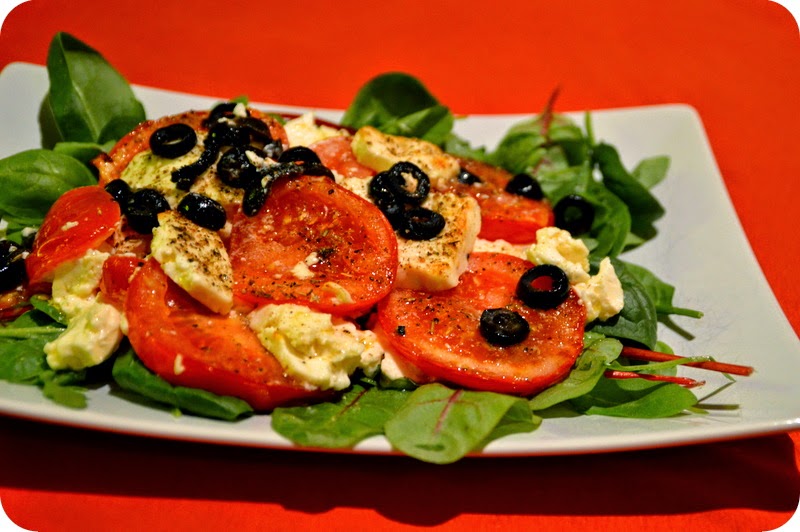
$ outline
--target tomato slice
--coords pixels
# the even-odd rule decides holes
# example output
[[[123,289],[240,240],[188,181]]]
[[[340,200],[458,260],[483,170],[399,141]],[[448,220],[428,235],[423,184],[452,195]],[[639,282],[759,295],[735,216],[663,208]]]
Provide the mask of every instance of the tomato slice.
[[[566,300],[553,310],[538,310],[527,307],[514,295],[520,275],[533,266],[530,262],[504,254],[475,252],[470,257],[467,270],[460,278],[459,285],[447,291],[432,293],[402,289],[396,290],[378,306],[378,320],[397,355],[436,379],[472,389],[529,396],[559,381],[567,374],[582,350],[585,315],[585,308],[573,290]],[[484,309],[503,307],[519,312],[530,325],[530,334],[523,342],[507,347],[493,346],[484,339],[479,330],[480,315]]]
[[[128,321],[128,337],[133,348],[146,367],[172,384],[204,389],[217,394],[239,397],[249,403],[255,410],[264,411],[283,405],[326,396],[327,392],[306,389],[301,383],[285,375],[279,363],[260,343],[255,334],[236,315],[222,316],[210,311],[169,280],[155,260],[151,258],[132,278],[124,310]]]
[[[184,113],[162,117],[158,119],[143,122],[120,140],[107,154],[101,154],[92,161],[99,172],[99,182],[102,187],[109,182],[120,177],[124,170],[135,156],[139,153],[150,149],[149,142],[150,136],[157,130],[163,127],[177,123],[185,123],[197,131],[208,131],[203,122],[209,115],[209,111],[189,111]],[[284,146],[288,146],[288,138],[283,127],[276,118],[259,110],[248,108],[251,117],[259,119],[266,124],[273,139],[281,141]]]
[[[43,285],[50,282],[57,267],[66,262],[80,258],[90,249],[97,249],[110,237],[114,234],[120,223],[121,215],[119,206],[105,190],[98,186],[87,186],[70,190],[57,199],[45,217],[35,239],[32,251],[26,260],[26,268],[30,286],[35,290],[40,290]]]
[[[106,302],[113,305],[120,310],[124,308],[125,299],[133,276],[140,267],[144,265],[144,260],[132,255],[125,254],[123,255],[111,255],[103,264],[103,269],[100,286],[100,291],[103,295]]]
[[[368,178],[374,176],[376,172],[372,169],[358,162],[351,148],[351,137],[347,136],[335,136],[313,143],[309,148],[313,150],[320,158],[323,165],[341,175],[347,177]]]
[[[234,292],[243,299],[256,304],[290,302],[306,305],[321,311],[341,316],[354,316],[364,313],[391,291],[396,277],[398,262],[396,237],[386,218],[374,205],[323,177],[302,176],[295,179],[280,179],[275,183],[265,204],[256,216],[248,217],[240,212],[233,222],[230,247],[234,278]]]
[[[481,210],[481,230],[478,237],[489,240],[502,239],[515,244],[533,243],[536,239],[535,235],[537,230],[554,224],[554,215],[549,203],[544,200],[535,200],[505,191],[505,187],[513,176],[505,170],[482,162],[468,159],[459,159],[461,167],[480,177],[482,182],[470,185],[461,183],[452,185],[452,189],[473,196],[479,203]]]

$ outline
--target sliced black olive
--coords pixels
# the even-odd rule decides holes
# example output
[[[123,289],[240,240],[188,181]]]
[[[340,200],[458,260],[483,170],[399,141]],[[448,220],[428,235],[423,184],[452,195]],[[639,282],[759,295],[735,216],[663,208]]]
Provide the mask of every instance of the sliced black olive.
[[[115,179],[107,184],[104,188],[118,204],[123,205],[128,201],[132,193],[129,184],[121,179]]]
[[[578,235],[586,233],[591,229],[595,214],[593,205],[579,195],[568,195],[563,198],[555,205],[554,210],[555,225],[560,228],[568,231],[573,235]]]
[[[177,210],[187,218],[198,225],[211,230],[218,230],[224,227],[227,219],[224,207],[216,201],[206,196],[196,193],[189,193],[183,197],[178,206]]]
[[[463,168],[461,168],[457,177],[458,182],[464,184],[470,185],[483,182],[482,181],[479,176]]]
[[[514,176],[504,188],[507,192],[535,200],[542,200],[544,196],[540,184],[535,178],[528,174],[524,173],[521,173]]]
[[[26,272],[23,254],[24,249],[13,242],[4,239],[0,241],[0,292],[10,291],[22,284],[26,278]]]
[[[239,146],[229,150],[222,156],[217,164],[217,174],[224,183],[230,186],[240,188],[249,188],[258,183],[261,179],[258,167],[252,162],[251,157],[254,156],[261,158],[266,158],[266,154],[261,150],[257,148],[249,146]],[[247,155],[249,151],[251,155]]]
[[[258,184],[246,189],[242,201],[242,210],[245,215],[251,217],[256,215],[261,209],[266,201],[270,188],[269,184],[265,187]]]
[[[424,240],[429,240],[437,236],[445,228],[445,218],[440,214],[427,208],[417,207],[405,211],[402,216],[401,226],[398,231],[405,239],[421,241]]]
[[[335,181],[335,178],[330,169],[320,164],[298,164],[291,162],[280,162],[260,169],[262,177],[271,182],[281,177],[297,177],[302,175],[317,176],[325,176]]]
[[[161,157],[173,159],[185,155],[193,149],[197,142],[197,136],[195,130],[187,124],[181,123],[176,123],[157,129],[150,137],[149,142],[152,153]]]
[[[278,140],[273,140],[263,145],[262,149],[267,157],[274,160],[278,160],[284,151],[282,143]]]
[[[261,145],[269,143],[273,141],[271,133],[268,126],[263,121],[249,116],[237,121],[240,127],[247,131],[250,136],[251,140]]]
[[[393,196],[389,195],[373,197],[373,201],[374,203],[389,221],[393,228],[398,231],[403,229],[404,225],[404,216],[407,208]]]
[[[410,162],[405,161],[394,164],[387,172],[396,176],[397,178],[387,181],[387,185],[391,188],[391,192],[403,203],[410,205],[420,205],[426,198],[430,190],[430,180],[427,174],[416,165]],[[406,186],[406,173],[416,180],[416,186],[413,190],[409,190]]]
[[[218,149],[227,146],[247,146],[250,142],[250,133],[246,128],[226,123],[219,123],[212,126],[209,130],[208,136],[206,140],[206,144],[211,144]]]
[[[210,112],[208,117],[204,122],[205,127],[209,127],[225,118],[234,118],[235,116],[233,113],[237,105],[237,102],[226,102],[215,105]],[[249,117],[249,110],[248,115]]]
[[[278,162],[283,163],[294,163],[292,162],[307,164],[321,164],[321,161],[317,154],[312,150],[303,146],[296,146],[288,149],[283,152],[278,159]]]
[[[480,318],[479,329],[483,337],[490,343],[497,346],[510,346],[524,341],[527,337],[530,331],[530,327],[526,320],[517,312],[504,308],[487,309],[483,311]]]
[[[563,270],[556,266],[547,264],[543,264],[534,267],[526,271],[521,277],[517,285],[516,294],[527,306],[538,309],[549,309],[558,306],[568,297],[570,288],[568,277]]]
[[[150,234],[154,228],[159,225],[157,217],[158,213],[166,211],[170,209],[170,205],[162,194],[156,190],[152,189],[142,189],[133,193],[123,208],[123,212],[126,216],[129,224],[136,232],[143,234]]]

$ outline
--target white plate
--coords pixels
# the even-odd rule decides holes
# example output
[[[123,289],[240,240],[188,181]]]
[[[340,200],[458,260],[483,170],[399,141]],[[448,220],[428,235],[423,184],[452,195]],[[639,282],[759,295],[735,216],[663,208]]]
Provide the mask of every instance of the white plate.
[[[668,329],[661,335],[680,355],[712,354],[722,361],[756,366],[757,371],[711,398],[708,405],[739,405],[739,409],[711,408],[708,415],[690,415],[660,420],[635,420],[590,416],[548,419],[533,433],[513,435],[492,443],[483,452],[487,455],[530,455],[587,453],[668,446],[735,438],[785,431],[800,427],[800,396],[796,389],[800,366],[800,343],[779,307],[754,258],[730,202],[697,113],[686,105],[670,105],[592,112],[596,138],[615,144],[629,168],[644,157],[666,154],[673,160],[668,177],[655,191],[668,213],[658,224],[658,239],[625,256],[627,260],[644,265],[677,287],[676,305],[703,310],[704,319],[676,318],[676,322],[695,338],[690,340]],[[67,425],[158,437],[270,448],[295,448],[271,429],[269,416],[256,416],[233,424],[186,415],[174,418],[168,411],[143,406],[114,395],[108,387],[89,392],[90,406],[84,410],[70,410],[47,401],[36,388],[0,382],[0,413]],[[0,74],[0,158],[39,145],[37,118],[38,107],[48,87],[44,68],[25,64],[12,64]],[[217,99],[136,87],[137,93],[151,117],[211,106]],[[476,116],[458,122],[457,131],[475,144],[494,145],[508,126],[522,116]],[[707,379],[708,384],[697,393],[702,397],[727,381],[721,376],[687,368],[681,374]],[[379,436],[360,443],[354,452],[383,453],[392,451],[385,439]],[[317,109],[319,117],[337,119],[340,113]],[[264,109],[296,110],[282,106],[255,104]]]

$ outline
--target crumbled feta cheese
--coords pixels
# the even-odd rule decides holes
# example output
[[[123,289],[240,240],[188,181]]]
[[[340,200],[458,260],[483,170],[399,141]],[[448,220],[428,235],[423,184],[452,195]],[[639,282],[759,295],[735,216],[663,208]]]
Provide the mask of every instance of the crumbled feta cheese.
[[[536,243],[532,244],[527,252],[528,259],[535,264],[549,264],[557,266],[563,270],[567,275],[571,284],[583,282],[589,280],[589,250],[581,240],[572,238],[569,232],[555,227],[545,227],[536,232]]]
[[[586,308],[586,323],[596,320],[607,320],[620,312],[624,304],[623,289],[610,260],[607,256],[601,261],[598,273],[584,282],[574,284],[573,287],[580,297]]]
[[[358,368],[362,368],[370,375],[377,371],[383,352],[372,331],[360,331],[350,322],[334,323],[331,314],[318,312],[304,306],[292,304],[262,306],[249,315],[249,327],[255,331],[262,345],[276,357],[286,372],[315,388],[340,390],[350,386],[349,376]]]

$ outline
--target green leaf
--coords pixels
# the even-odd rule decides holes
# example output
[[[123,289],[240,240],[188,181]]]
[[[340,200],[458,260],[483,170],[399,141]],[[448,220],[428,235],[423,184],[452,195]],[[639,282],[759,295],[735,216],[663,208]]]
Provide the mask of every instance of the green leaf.
[[[584,349],[568,376],[560,382],[546,389],[528,401],[532,411],[542,410],[582,395],[591,391],[602,376],[609,364],[616,360],[622,349],[622,344],[617,340],[606,337],[600,334],[590,332],[585,334]]]
[[[72,157],[43,149],[32,149],[15,154],[0,160],[0,182],[3,192],[0,196],[0,216],[13,220],[19,224],[40,225],[45,215],[57,198],[67,191],[80,186],[96,185],[97,181],[88,168]]]
[[[204,390],[186,387],[174,386],[148,370],[138,359],[132,349],[128,348],[120,352],[115,361],[112,370],[112,376],[115,382],[122,388],[154,401],[177,407],[184,411],[207,417],[232,421],[252,413],[253,409],[244,401],[235,397],[221,396]]]
[[[647,292],[654,304],[657,313],[661,315],[668,315],[672,314],[685,316],[695,318],[701,318],[703,313],[696,310],[678,307],[673,306],[673,299],[675,288],[671,285],[663,281],[644,267],[630,263],[625,263],[626,270],[634,277],[638,280],[641,285]]]
[[[400,390],[369,388],[359,385],[354,385],[336,401],[326,402],[305,406],[276,408],[272,414],[272,427],[277,432],[298,445],[325,448],[350,448],[367,437],[382,434],[385,423],[398,411],[410,394]]]
[[[697,404],[697,399],[691,391],[677,384],[648,381],[644,379],[615,379],[601,378],[593,390],[587,394],[573,399],[571,404],[587,415],[598,415],[644,419],[670,417],[679,414]]]
[[[622,286],[624,295],[624,306],[620,313],[606,321],[594,322],[589,326],[589,330],[611,337],[636,341],[650,349],[655,347],[657,340],[657,328],[658,324],[655,306],[646,290],[633,274],[628,271],[626,264],[618,259],[612,259],[612,264]]]
[[[421,138],[437,144],[443,143],[453,127],[453,117],[449,110],[440,104],[421,82],[414,77],[401,73],[386,73],[378,76],[367,82],[358,92],[342,118],[342,124],[349,127],[358,128],[369,125],[387,133]]]
[[[106,152],[112,148],[114,143],[110,142],[101,145],[93,142],[57,142],[53,148],[53,152],[64,154],[80,161],[88,166],[94,158],[102,153]]]
[[[385,424],[385,435],[393,446],[408,455],[424,461],[441,464],[454,462],[484,445],[496,434],[506,435],[512,429],[516,432],[532,431],[536,426],[525,399],[501,394],[450,389],[440,384],[427,384],[415,390],[397,414]],[[502,420],[510,413],[514,421],[507,423]]]
[[[135,97],[128,83],[121,74],[108,63],[98,52],[71,35],[62,32],[56,34],[51,42],[47,59],[47,67],[50,83],[49,97],[47,101],[61,141],[101,143],[119,139],[145,119],[145,113],[142,105]]]
[[[667,156],[655,156],[641,160],[631,173],[632,176],[647,189],[651,189],[665,178],[670,165],[670,158]]]
[[[647,239],[652,238],[656,233],[653,222],[663,216],[665,211],[658,201],[643,184],[626,171],[614,146],[601,143],[593,148],[593,156],[603,177],[603,184],[627,205],[631,216],[631,231],[642,238]]]

